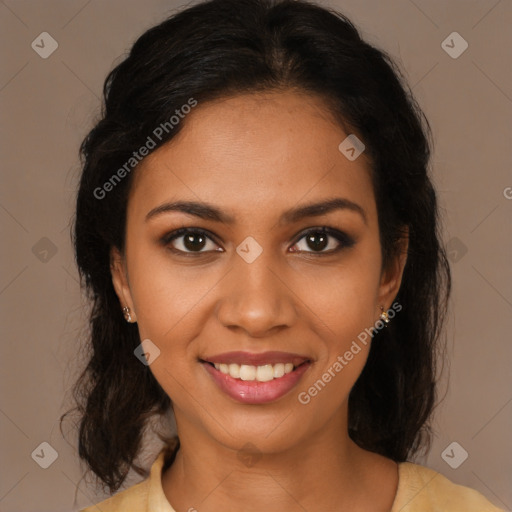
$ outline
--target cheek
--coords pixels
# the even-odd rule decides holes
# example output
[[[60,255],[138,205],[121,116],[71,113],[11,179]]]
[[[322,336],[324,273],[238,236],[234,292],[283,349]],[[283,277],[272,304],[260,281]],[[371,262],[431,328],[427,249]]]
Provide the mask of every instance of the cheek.
[[[186,325],[189,317],[195,314],[194,310],[200,305],[202,299],[215,285],[218,278],[215,271],[209,271],[194,265],[191,258],[189,265],[174,263],[164,248],[145,246],[141,246],[134,249],[130,255],[129,265],[130,285],[140,331],[142,336],[162,341],[173,337],[173,332],[178,331]]]
[[[323,340],[323,344],[318,350],[318,360],[316,366],[297,394],[298,403],[309,409],[312,423],[322,422],[347,399],[351,389],[359,377],[366,363],[372,340],[372,329],[378,316],[375,304],[379,274],[377,262],[370,263],[362,259],[356,264],[352,264],[331,276],[328,287],[309,286],[308,290],[313,290],[308,299],[319,319],[319,338]]]
[[[317,316],[320,325],[324,325],[325,334],[332,340],[330,354],[334,347],[338,352],[343,351],[366,328],[372,327],[378,317],[377,302],[380,274],[380,258],[375,256],[375,249],[369,248],[360,248],[352,253],[337,266],[328,267],[309,273],[304,273],[301,286],[303,300]]]

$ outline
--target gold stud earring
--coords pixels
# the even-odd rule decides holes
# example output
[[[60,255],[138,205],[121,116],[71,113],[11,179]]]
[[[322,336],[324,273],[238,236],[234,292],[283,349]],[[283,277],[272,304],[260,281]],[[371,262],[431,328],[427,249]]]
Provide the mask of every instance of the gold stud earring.
[[[379,306],[381,310],[380,319],[385,323],[383,324],[387,327],[388,323],[389,325],[390,319],[388,313],[385,311],[382,305]]]
[[[125,320],[129,323],[132,323],[132,320],[129,307],[126,306],[122,309]]]

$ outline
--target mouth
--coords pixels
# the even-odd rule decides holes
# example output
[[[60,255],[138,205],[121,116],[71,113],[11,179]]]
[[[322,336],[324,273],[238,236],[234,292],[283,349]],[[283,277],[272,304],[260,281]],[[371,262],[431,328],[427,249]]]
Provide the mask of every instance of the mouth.
[[[302,376],[312,364],[312,360],[302,355],[280,352],[268,352],[260,354],[252,354],[241,352],[231,352],[201,359],[199,361],[220,389],[232,398],[239,402],[251,404],[259,404],[274,401],[285,395],[295,387]]]

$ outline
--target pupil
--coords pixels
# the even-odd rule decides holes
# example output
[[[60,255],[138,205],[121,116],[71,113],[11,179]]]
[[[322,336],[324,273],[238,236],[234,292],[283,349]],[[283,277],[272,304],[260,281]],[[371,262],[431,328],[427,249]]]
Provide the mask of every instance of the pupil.
[[[323,233],[317,232],[319,233],[312,234],[308,236],[307,240],[310,247],[311,248],[315,250],[320,250],[324,249],[327,245],[327,236]],[[320,240],[320,242],[315,242],[315,238],[316,239]]]
[[[203,235],[199,234],[188,234],[184,239],[184,244],[187,249],[193,251],[202,249],[204,246],[205,238]],[[200,239],[199,246],[199,248],[196,242],[196,244],[194,244],[194,239]]]

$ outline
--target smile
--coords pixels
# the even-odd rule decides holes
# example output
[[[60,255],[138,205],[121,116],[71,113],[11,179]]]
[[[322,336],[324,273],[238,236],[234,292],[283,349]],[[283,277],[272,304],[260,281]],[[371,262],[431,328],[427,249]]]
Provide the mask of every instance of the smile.
[[[306,371],[311,365],[311,360],[303,356],[282,352],[268,352],[260,354],[251,354],[243,352],[231,352],[199,360],[219,389],[238,402],[249,404],[261,404],[274,401],[282,397],[293,389]]]

